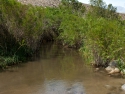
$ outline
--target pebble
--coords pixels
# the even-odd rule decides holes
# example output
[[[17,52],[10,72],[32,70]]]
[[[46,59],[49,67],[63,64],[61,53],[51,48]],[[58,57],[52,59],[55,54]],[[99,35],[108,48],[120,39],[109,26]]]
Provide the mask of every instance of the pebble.
[[[121,86],[121,89],[125,91],[125,84]]]
[[[96,68],[95,71],[99,71],[99,68]]]
[[[105,87],[111,91],[114,90],[116,90],[116,87],[109,85],[105,85]]]

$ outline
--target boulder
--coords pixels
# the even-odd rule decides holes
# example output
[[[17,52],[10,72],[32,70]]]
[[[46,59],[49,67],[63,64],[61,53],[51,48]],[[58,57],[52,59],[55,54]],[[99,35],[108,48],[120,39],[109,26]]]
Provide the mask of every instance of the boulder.
[[[117,68],[115,68],[108,73],[109,74],[119,73],[121,71]]]
[[[120,71],[118,67],[117,62],[116,60],[112,60],[109,64],[109,66],[104,69],[109,73],[107,74],[110,74],[119,73]]]
[[[118,65],[117,66],[117,61],[116,60],[112,60],[108,65],[112,67],[113,68],[117,67]]]
[[[115,73],[119,73],[120,71],[120,69],[118,68],[116,68],[114,69]]]
[[[110,66],[106,67],[105,69],[108,73],[109,74],[119,73],[120,72],[119,68],[116,67],[114,68]]]

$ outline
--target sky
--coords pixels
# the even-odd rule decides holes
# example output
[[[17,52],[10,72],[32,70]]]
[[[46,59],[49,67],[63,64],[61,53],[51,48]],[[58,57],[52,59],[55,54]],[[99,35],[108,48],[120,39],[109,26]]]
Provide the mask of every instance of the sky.
[[[112,4],[113,6],[117,7],[118,12],[125,13],[125,0],[103,0],[103,2],[105,2],[108,6],[108,4]],[[89,4],[89,0],[77,0],[83,3]]]

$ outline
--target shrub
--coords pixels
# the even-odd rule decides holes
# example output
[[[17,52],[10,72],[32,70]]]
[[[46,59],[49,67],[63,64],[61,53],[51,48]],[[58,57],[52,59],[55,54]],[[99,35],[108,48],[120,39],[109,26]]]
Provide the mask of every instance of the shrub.
[[[84,39],[84,45],[82,49],[85,56],[86,56],[97,64],[105,64],[111,60],[114,59],[116,60],[120,58],[124,58],[125,54],[124,49],[125,49],[125,45],[124,41],[125,39],[124,35],[125,37],[125,32],[124,28],[119,22],[119,21],[112,20],[112,21],[107,20],[103,18],[100,18],[96,19],[92,19],[88,20],[88,30],[86,34],[86,39]]]
[[[113,6],[111,5],[113,4],[106,5],[105,1],[104,3],[103,0],[90,0],[91,7],[90,10],[90,15],[96,16],[97,17],[101,17],[111,20],[113,19],[114,21],[114,19],[117,20],[118,20],[119,17],[117,13],[116,12],[117,8]]]
[[[64,15],[64,17],[61,23],[59,30],[61,31],[59,36],[60,37],[58,38],[62,40],[64,45],[67,45],[73,47],[80,47],[81,43],[82,45],[82,40],[84,36],[85,28],[84,30],[85,23],[84,19],[80,17],[73,15],[67,16],[69,15]]]

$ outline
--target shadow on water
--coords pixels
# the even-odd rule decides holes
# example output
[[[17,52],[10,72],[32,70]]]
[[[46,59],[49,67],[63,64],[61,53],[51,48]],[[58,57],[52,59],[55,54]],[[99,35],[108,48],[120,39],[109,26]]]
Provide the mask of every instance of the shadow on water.
[[[125,92],[120,89],[120,86],[125,83],[125,80],[120,78],[113,78],[108,76],[103,70],[98,72],[95,72],[91,67],[86,65],[83,63],[83,59],[76,50],[72,49],[64,48],[62,46],[54,44],[48,44],[42,46],[40,52],[39,50],[40,56],[36,55],[36,60],[32,62],[25,63],[18,66],[15,66],[11,68],[7,71],[3,72],[0,73],[0,94],[124,94]]]

